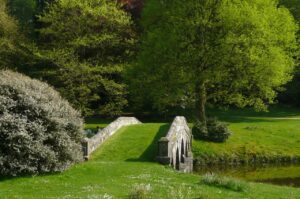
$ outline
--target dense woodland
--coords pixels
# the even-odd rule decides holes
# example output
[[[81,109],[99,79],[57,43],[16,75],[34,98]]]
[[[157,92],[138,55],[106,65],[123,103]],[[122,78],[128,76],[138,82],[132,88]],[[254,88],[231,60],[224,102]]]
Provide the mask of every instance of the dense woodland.
[[[153,112],[164,114],[174,111],[195,110],[200,120],[205,121],[205,109],[206,105],[226,107],[230,106],[253,107],[257,110],[267,110],[268,106],[277,102],[292,105],[300,105],[300,76],[298,58],[299,47],[298,38],[298,27],[300,4],[297,0],[253,0],[192,0],[183,4],[179,0],[167,1],[149,0],[145,2],[138,0],[119,1],[101,0],[0,0],[0,67],[14,70],[49,83],[65,98],[85,115],[118,115],[124,112]]]

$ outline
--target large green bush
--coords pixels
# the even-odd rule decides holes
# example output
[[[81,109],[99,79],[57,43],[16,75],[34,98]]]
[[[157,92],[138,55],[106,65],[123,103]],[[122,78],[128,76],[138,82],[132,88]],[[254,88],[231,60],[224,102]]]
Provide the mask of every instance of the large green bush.
[[[82,150],[81,145],[83,122],[80,113],[73,109],[67,101],[63,100],[59,94],[48,85],[37,80],[34,80],[20,74],[9,71],[0,71],[0,175],[13,175],[35,173],[63,171],[75,162],[82,160]]]

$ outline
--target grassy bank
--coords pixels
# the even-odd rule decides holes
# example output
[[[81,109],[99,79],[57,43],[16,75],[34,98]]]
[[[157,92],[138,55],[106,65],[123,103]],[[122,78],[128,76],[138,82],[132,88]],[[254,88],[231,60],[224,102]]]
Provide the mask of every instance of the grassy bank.
[[[263,164],[300,163],[300,113],[298,110],[280,109],[281,110],[276,109],[268,113],[262,113],[231,111],[217,112],[213,115],[218,115],[222,120],[229,123],[229,127],[233,134],[226,143],[216,143],[201,141],[194,141],[193,146],[194,155],[198,161],[196,162],[200,164]]]
[[[167,167],[158,164],[153,161],[155,157],[157,148],[157,139],[167,132],[168,125],[164,124],[143,124],[127,127],[122,129],[101,146],[102,147],[94,153],[91,160],[74,166],[68,171],[61,173],[49,175],[24,177],[5,179],[0,179],[0,198],[73,198],[111,198],[129,198],[129,195],[133,195],[139,193],[143,190],[148,198],[152,198],[156,199],[160,198],[165,199],[184,198],[188,199],[193,198],[253,198],[257,199],[262,198],[297,198],[300,194],[300,190],[295,188],[285,187],[280,187],[269,185],[253,183],[239,182],[231,179],[213,179],[192,174],[185,174],[177,172]],[[239,187],[243,187],[240,191]]]
[[[194,172],[199,174],[200,175],[204,175],[208,173],[213,173],[222,176],[226,176],[244,180],[251,181],[258,181],[274,179],[279,179],[277,180],[284,179],[292,179],[299,178],[300,170],[300,165],[294,165],[276,166],[272,165],[258,166],[254,166],[250,165],[252,166],[235,166],[229,167],[231,166],[225,166],[221,167],[221,166],[199,167],[194,170]],[[288,184],[290,183],[285,183]]]

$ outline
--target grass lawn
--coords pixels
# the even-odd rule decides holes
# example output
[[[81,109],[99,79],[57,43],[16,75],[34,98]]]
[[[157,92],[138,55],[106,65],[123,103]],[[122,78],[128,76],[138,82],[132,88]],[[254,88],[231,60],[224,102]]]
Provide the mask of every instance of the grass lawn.
[[[253,161],[253,160],[266,162],[287,161],[287,162],[300,160],[300,112],[297,110],[285,111],[283,110],[279,111],[273,110],[273,113],[264,113],[260,116],[261,113],[245,113],[230,111],[229,113],[223,112],[213,114],[215,115],[219,115],[220,119],[229,123],[229,127],[233,134],[225,143],[216,143],[201,141],[193,141],[193,148],[194,156],[202,163],[217,164],[222,162],[233,163],[239,162],[241,161],[245,163]],[[247,116],[252,114],[252,117]]]
[[[139,184],[150,185],[151,189],[147,196],[154,199],[195,198],[215,199],[222,198],[231,199],[250,198],[257,199],[264,198],[268,199],[283,198],[289,199],[296,198],[300,198],[300,189],[288,187],[281,187],[263,184],[253,183],[246,183],[247,189],[241,192],[234,191],[229,188],[211,185],[207,185],[201,181],[201,177],[194,174],[183,174],[166,167],[153,162],[156,154],[157,146],[157,139],[168,131],[168,124],[151,123],[124,127],[115,134],[96,151],[92,156],[91,160],[74,166],[66,172],[49,175],[12,178],[2,178],[0,181],[0,198],[15,198],[19,199],[26,198],[93,198],[110,198],[105,196],[109,195],[113,198],[127,198],[132,191],[134,186]]]
[[[99,117],[92,117],[90,118],[86,118],[85,121],[85,129],[97,130],[96,129],[98,128],[96,127],[103,128],[104,128],[115,119],[103,119]]]

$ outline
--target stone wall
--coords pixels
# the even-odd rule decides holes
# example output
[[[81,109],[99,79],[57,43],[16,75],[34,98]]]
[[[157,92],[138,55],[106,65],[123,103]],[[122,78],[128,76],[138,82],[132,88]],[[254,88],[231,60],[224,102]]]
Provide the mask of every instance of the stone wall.
[[[111,123],[105,128],[101,130],[99,130],[97,134],[90,138],[85,138],[82,143],[83,147],[84,157],[86,159],[88,159],[90,154],[98,148],[105,140],[111,136],[122,127],[125,126],[136,124],[140,124],[141,122],[134,117],[120,117]]]
[[[192,134],[190,129],[186,121],[185,117],[177,116],[174,120],[166,136],[161,138],[158,143],[159,147],[158,155],[157,159],[160,163],[168,165],[172,165],[176,169],[185,172],[192,172],[193,168],[192,142]]]

